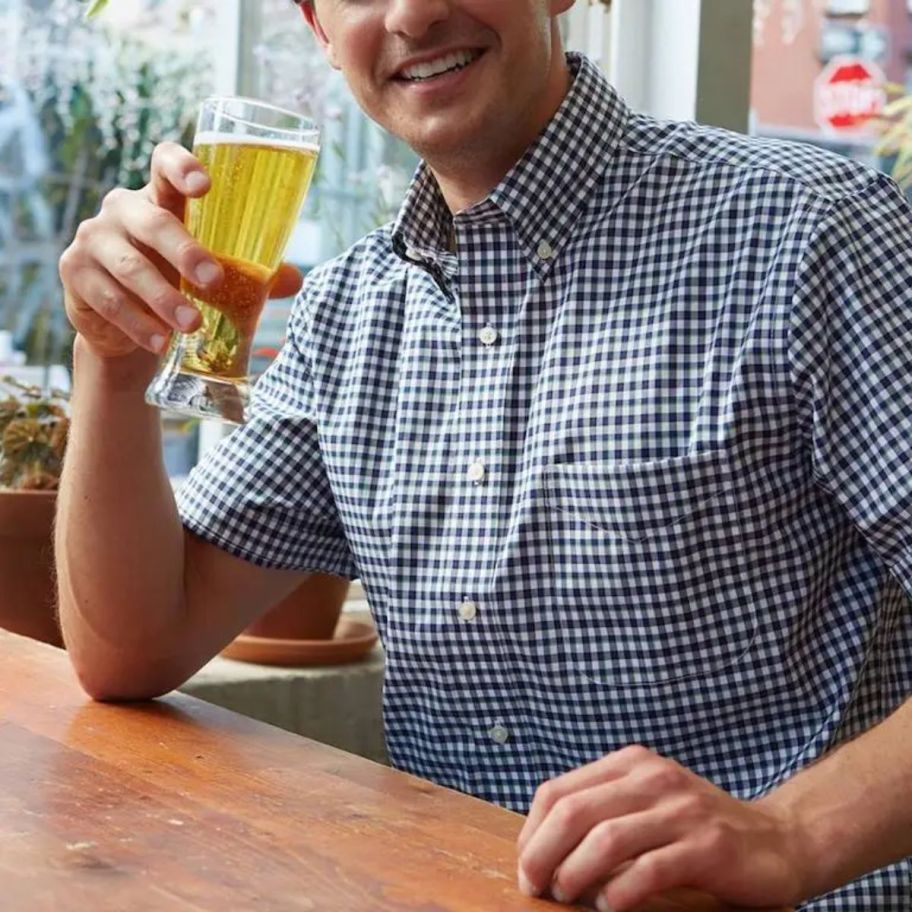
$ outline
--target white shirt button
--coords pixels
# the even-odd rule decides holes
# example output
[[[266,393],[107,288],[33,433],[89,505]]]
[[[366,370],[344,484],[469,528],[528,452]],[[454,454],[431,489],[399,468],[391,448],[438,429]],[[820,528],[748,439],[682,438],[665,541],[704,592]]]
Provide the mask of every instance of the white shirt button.
[[[537,253],[540,259],[545,260],[549,260],[554,257],[554,251],[551,245],[546,241],[541,241],[538,246]]]
[[[479,338],[482,344],[486,346],[491,346],[496,342],[499,336],[497,331],[489,325],[487,325],[479,332]]]
[[[509,738],[509,732],[504,726],[498,723],[493,726],[489,731],[489,735],[494,742],[501,745],[505,744]]]
[[[483,462],[479,461],[476,461],[469,466],[468,473],[468,479],[473,483],[477,484],[484,480],[486,473],[486,468]]]
[[[412,246],[408,246],[405,251],[408,259],[412,260],[416,260],[420,259],[420,255],[418,250]]]
[[[477,617],[478,607],[476,603],[471,601],[464,601],[459,605],[458,613],[461,620],[466,621],[472,621]]]

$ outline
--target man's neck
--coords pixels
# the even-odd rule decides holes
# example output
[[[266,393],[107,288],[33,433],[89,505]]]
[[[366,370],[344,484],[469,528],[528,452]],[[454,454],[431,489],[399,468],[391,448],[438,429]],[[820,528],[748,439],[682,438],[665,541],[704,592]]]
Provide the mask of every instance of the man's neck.
[[[571,80],[569,69],[564,64],[557,75],[556,83],[550,94],[550,102],[545,108],[542,116],[532,123],[530,129],[513,144],[494,150],[492,155],[462,154],[457,153],[451,156],[425,156],[426,163],[437,182],[443,197],[450,211],[454,215],[467,209],[486,198],[510,171],[555,115],[569,91]]]

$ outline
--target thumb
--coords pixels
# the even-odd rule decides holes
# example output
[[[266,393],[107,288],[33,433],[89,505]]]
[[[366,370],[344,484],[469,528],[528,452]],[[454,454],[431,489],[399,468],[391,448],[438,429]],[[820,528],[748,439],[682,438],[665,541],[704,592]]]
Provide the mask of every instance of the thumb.
[[[299,291],[303,283],[303,277],[300,271],[293,265],[284,261],[280,266],[273,280],[270,290],[269,297],[275,299],[279,299],[293,296]]]

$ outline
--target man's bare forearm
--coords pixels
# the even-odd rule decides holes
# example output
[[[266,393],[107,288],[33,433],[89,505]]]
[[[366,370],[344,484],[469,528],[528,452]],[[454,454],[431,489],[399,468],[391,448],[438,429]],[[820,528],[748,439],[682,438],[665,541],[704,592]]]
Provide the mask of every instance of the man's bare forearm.
[[[828,892],[869,872],[912,855],[912,699],[908,701],[890,717],[874,728],[795,776],[760,802],[788,816],[801,836],[796,842],[804,857],[802,865],[808,876],[802,898],[810,898]]]
[[[104,691],[105,682],[140,655],[148,660],[158,646],[171,643],[183,609],[183,532],[163,462],[159,413],[143,403],[144,389],[154,371],[155,357],[141,350],[121,359],[100,359],[77,338],[74,354],[73,424],[60,490],[55,539],[62,630],[73,661],[89,691]]]

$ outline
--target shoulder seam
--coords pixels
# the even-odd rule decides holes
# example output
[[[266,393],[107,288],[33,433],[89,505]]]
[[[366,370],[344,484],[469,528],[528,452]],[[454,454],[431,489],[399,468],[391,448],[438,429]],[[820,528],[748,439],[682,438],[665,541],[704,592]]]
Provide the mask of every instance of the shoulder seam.
[[[841,193],[826,192],[798,176],[791,174],[772,165],[751,165],[738,163],[709,150],[705,158],[699,158],[677,150],[667,148],[667,144],[672,138],[677,137],[683,128],[700,127],[689,120],[680,122],[653,120],[657,124],[667,123],[673,127],[666,140],[655,149],[647,149],[634,143],[627,143],[629,153],[649,159],[658,160],[662,157],[676,159],[698,165],[710,163],[715,166],[728,168],[748,175],[757,174],[769,174],[795,185],[814,197],[817,201],[834,204],[851,199],[881,182],[881,178],[887,176],[875,171],[866,175],[868,181],[863,185],[856,186]]]

